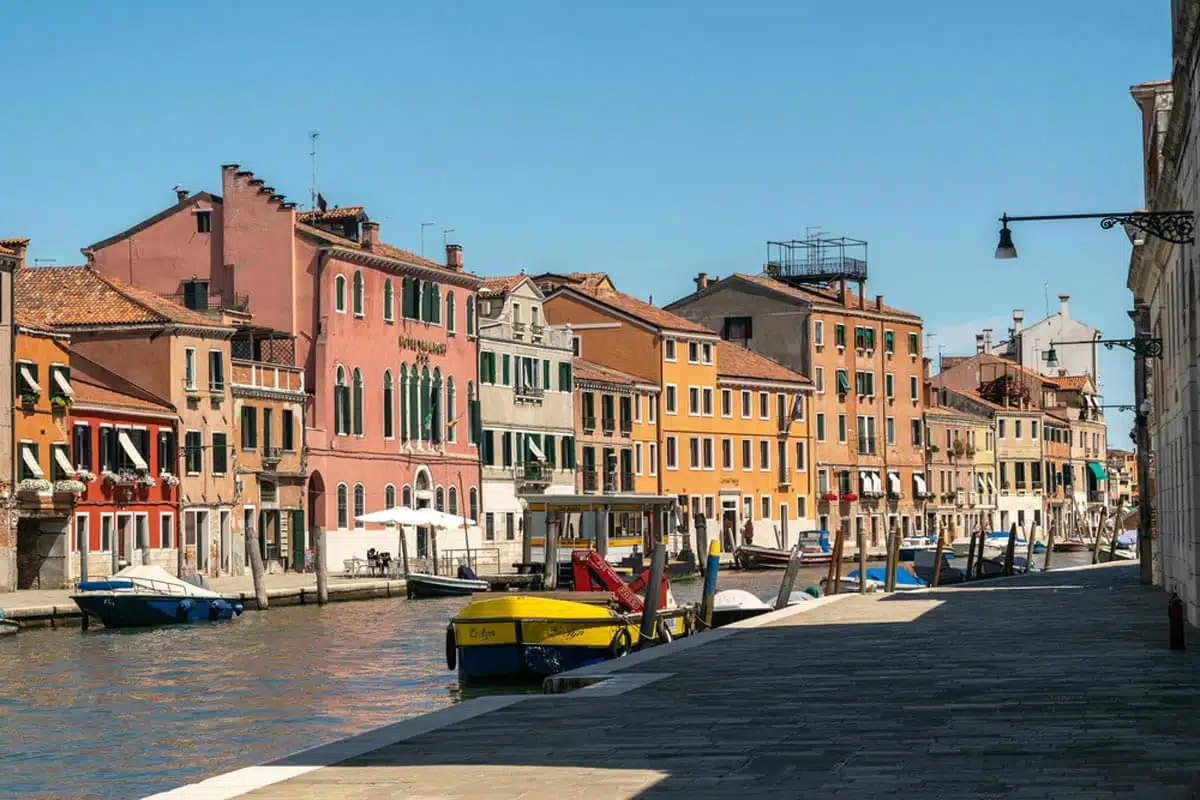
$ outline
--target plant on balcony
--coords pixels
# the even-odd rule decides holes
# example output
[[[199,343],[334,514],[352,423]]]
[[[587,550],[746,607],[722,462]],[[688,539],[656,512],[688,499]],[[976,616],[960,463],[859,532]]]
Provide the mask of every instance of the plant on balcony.
[[[902,493],[894,491],[888,491],[887,496],[888,500],[893,501],[899,501],[902,497]]]
[[[137,486],[149,488],[156,486],[156,482],[155,477],[146,472],[140,472],[135,477],[133,481]]]
[[[965,452],[968,457],[973,457],[977,452],[975,446],[968,445]]]
[[[958,495],[954,492],[946,492],[941,495],[941,500],[944,502],[954,502]]]
[[[62,410],[70,408],[72,401],[70,397],[63,395],[56,395],[51,398],[52,408]]]
[[[1001,485],[1001,490],[1007,491],[1011,490],[1011,483],[1008,481],[1003,481]]]
[[[860,494],[861,499],[867,501],[876,501],[880,499],[884,496],[882,492],[874,491],[865,491]]]
[[[920,500],[931,501],[936,499],[936,494],[930,490],[925,492],[917,493],[916,498]]]
[[[940,448],[935,444],[931,444],[927,446],[927,451],[931,454],[935,454],[939,452]]]
[[[820,500],[823,502],[830,502],[837,501],[839,496],[836,492],[826,492],[820,495]]]
[[[35,404],[40,396],[40,393],[27,391],[20,394],[20,401],[22,405],[31,406]]]
[[[86,469],[77,469],[72,475],[72,479],[85,484],[94,482],[98,476]]]
[[[110,470],[102,470],[100,476],[103,483],[107,485],[113,485],[117,483],[121,480],[121,476]]]
[[[54,485],[54,492],[64,494],[69,493],[77,496],[81,494],[86,490],[86,486],[83,482],[73,479],[58,480]]]
[[[176,486],[180,485],[180,479],[169,471],[164,471],[160,474],[159,479],[164,486]]]
[[[960,457],[964,455],[966,449],[964,443],[959,439],[955,439],[952,444],[953,453],[955,457]]]
[[[840,499],[843,502],[855,502],[858,498],[857,494],[853,492],[846,492],[841,494]]]
[[[17,491],[24,493],[34,493],[49,492],[52,487],[50,481],[43,479],[22,479],[17,486]]]

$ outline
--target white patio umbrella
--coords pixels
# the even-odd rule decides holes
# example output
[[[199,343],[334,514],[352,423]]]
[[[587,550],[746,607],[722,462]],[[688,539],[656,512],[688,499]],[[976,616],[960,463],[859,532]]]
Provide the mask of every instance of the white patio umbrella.
[[[360,515],[355,517],[356,521],[379,524],[391,524],[405,526],[442,526],[438,515],[442,513],[430,508],[416,509],[405,506],[400,506]]]

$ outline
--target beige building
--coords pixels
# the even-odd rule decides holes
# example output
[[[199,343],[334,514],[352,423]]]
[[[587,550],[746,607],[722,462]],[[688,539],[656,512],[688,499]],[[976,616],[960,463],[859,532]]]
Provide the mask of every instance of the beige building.
[[[992,414],[982,408],[974,412],[950,404],[949,390],[930,388],[926,400],[925,423],[926,428],[925,507],[928,531],[946,537],[947,541],[968,534],[978,525],[981,530],[993,531],[997,523],[997,491],[995,445]]]
[[[16,540],[16,525],[12,508],[14,491],[13,405],[15,386],[11,357],[0,359],[0,592],[15,590],[17,585]],[[13,275],[23,262],[27,239],[0,239],[0,352],[12,354],[14,342],[14,310]]]

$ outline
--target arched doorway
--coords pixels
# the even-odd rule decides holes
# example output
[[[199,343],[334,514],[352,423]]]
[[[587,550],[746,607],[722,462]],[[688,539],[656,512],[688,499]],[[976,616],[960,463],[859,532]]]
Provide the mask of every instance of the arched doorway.
[[[422,466],[417,469],[413,485],[414,489],[413,496],[414,503],[413,507],[418,509],[431,507],[434,495],[431,476],[427,468]],[[431,531],[425,527],[417,527],[417,553],[419,557],[430,557]]]

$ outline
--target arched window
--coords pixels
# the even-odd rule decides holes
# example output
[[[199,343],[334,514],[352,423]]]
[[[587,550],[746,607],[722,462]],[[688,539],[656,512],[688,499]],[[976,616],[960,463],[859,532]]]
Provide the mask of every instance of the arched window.
[[[334,295],[335,311],[345,313],[346,306],[345,302],[346,284],[345,276],[338,274],[334,280]]]
[[[396,507],[396,490],[394,485],[388,484],[385,488],[385,508],[390,509]]]
[[[450,486],[447,491],[447,509],[448,513],[456,515],[458,514],[458,503],[457,490],[455,486]]]
[[[384,320],[390,322],[394,320],[393,311],[393,305],[394,301],[393,292],[393,285],[391,279],[386,279],[384,284],[383,297],[383,316]]]
[[[451,333],[455,332],[456,321],[455,318],[455,303],[453,291],[448,291],[445,302],[445,318],[446,330]]]
[[[421,320],[422,298],[423,285],[420,280],[416,278],[410,278],[411,294],[411,305],[406,316],[412,319]]]
[[[443,423],[442,392],[443,386],[440,368],[435,368],[433,375],[433,380],[431,392],[432,442],[440,444],[443,440]]]
[[[445,492],[443,486],[438,486],[435,491],[435,509],[439,511],[445,511]]]
[[[394,433],[393,380],[391,370],[385,370],[383,381],[383,432],[385,438],[394,438]]]
[[[363,435],[363,382],[361,372],[359,368],[355,368],[353,372],[353,430],[355,435]]]
[[[468,427],[467,434],[469,443],[473,444],[477,444],[477,428],[478,424],[474,385],[472,381],[468,381],[467,388],[467,407]]]
[[[422,404],[421,427],[421,441],[426,442],[432,441],[432,432],[433,414],[432,383],[430,373],[427,367],[423,367],[420,388],[420,396]]]
[[[476,487],[471,487],[469,491],[469,518],[473,521],[477,521],[479,516],[478,511],[478,496]]]
[[[364,307],[364,280],[361,271],[356,270],[353,279],[353,312],[355,316],[362,317],[364,314],[363,305]]]
[[[399,413],[401,425],[401,436],[402,440],[407,441],[409,437],[409,428],[407,412],[408,408],[408,403],[407,386],[408,376],[407,365],[403,364],[401,366],[398,389],[399,399]]]
[[[401,505],[405,507],[412,507],[412,488],[408,485],[403,485],[401,492]]]
[[[337,506],[337,525],[339,529],[346,529],[348,526],[348,492],[346,484],[338,484],[336,492]]]
[[[445,414],[447,434],[446,440],[452,443],[456,441],[456,434],[457,426],[455,423],[457,418],[455,408],[456,401],[454,381],[452,376],[447,376],[446,380],[445,403]]]
[[[354,511],[355,521],[354,526],[357,528],[364,528],[364,523],[357,520],[357,518],[365,514],[365,488],[363,484],[359,483],[354,486]]]
[[[401,301],[400,316],[403,318],[409,318],[412,305],[412,294],[413,288],[412,283],[412,279],[408,277],[403,277],[402,282]]]
[[[350,431],[349,412],[349,389],[346,382],[345,368],[338,364],[335,374],[335,382],[334,405],[335,423],[334,427],[335,435],[348,435]]]
[[[466,310],[466,332],[469,337],[475,335],[475,298],[468,296],[465,302]]]
[[[440,323],[441,319],[441,300],[440,285],[436,284],[431,284],[429,310],[430,321],[434,323]]]
[[[409,440],[420,442],[421,438],[421,400],[419,375],[415,363],[411,371],[409,379]]]

